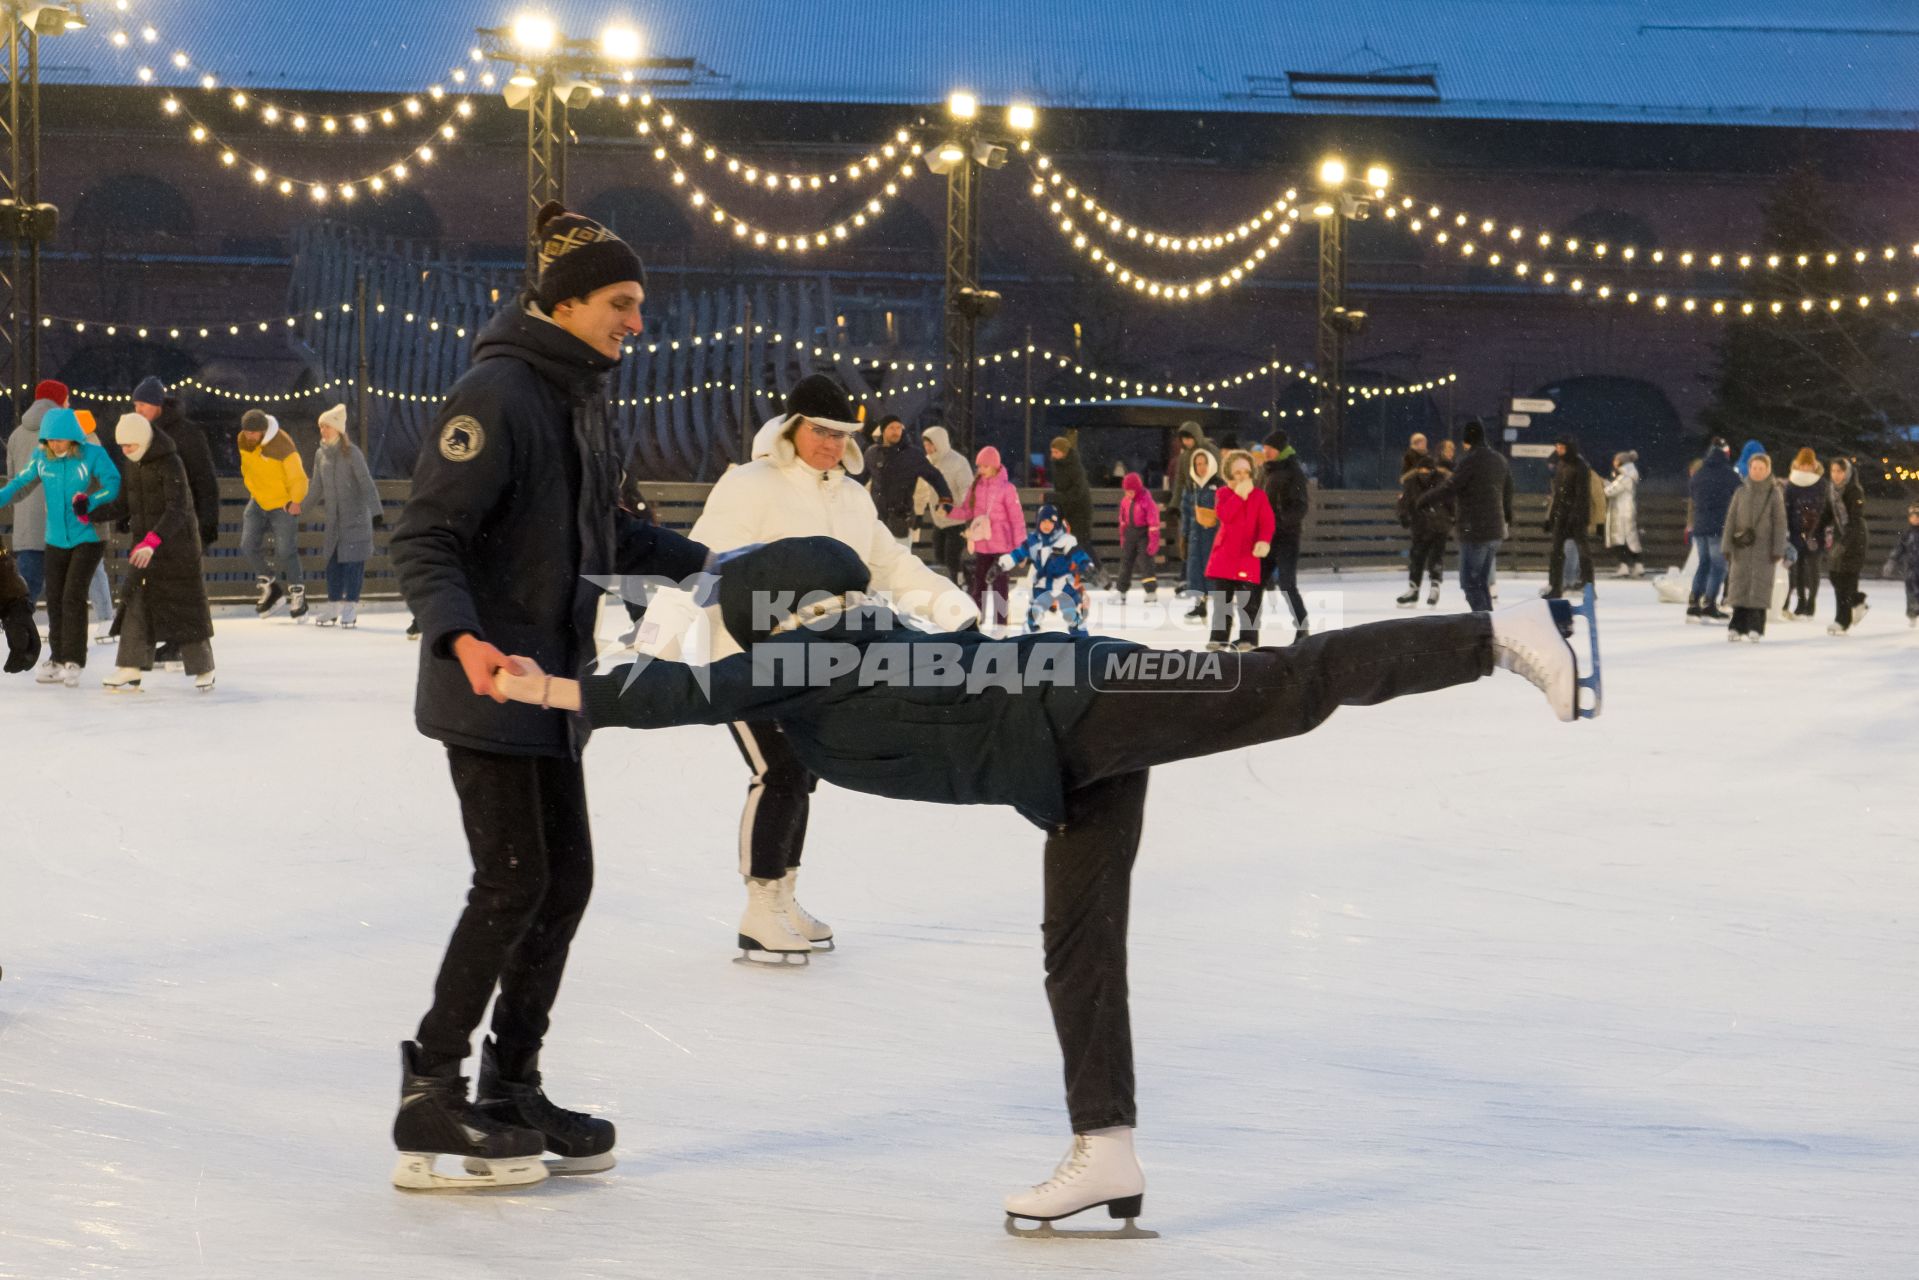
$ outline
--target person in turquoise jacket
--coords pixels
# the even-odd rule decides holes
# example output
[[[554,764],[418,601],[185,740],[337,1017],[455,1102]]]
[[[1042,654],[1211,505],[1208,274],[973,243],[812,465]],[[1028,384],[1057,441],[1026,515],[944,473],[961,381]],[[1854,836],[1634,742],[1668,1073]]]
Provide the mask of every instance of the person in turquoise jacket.
[[[0,490],[0,508],[39,487],[45,492],[47,511],[45,570],[52,655],[38,677],[40,683],[63,683],[76,688],[86,660],[88,589],[104,550],[102,539],[91,523],[91,512],[119,497],[120,472],[103,447],[88,441],[71,409],[53,408],[43,416],[37,437],[40,447],[29,463]]]

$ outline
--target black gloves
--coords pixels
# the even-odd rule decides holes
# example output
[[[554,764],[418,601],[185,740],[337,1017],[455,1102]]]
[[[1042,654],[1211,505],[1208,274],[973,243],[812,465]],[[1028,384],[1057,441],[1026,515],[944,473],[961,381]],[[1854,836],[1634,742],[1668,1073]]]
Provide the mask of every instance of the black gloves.
[[[90,517],[88,509],[89,504],[87,495],[77,494],[72,497],[71,507],[76,517],[85,522],[90,522]]]

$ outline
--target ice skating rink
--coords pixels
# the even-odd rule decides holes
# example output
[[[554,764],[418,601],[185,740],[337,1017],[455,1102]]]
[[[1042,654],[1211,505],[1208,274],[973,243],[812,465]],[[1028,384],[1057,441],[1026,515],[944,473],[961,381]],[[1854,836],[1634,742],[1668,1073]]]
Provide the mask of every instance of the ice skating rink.
[[[1009,811],[911,806],[823,788],[815,801],[802,898],[843,942],[804,973],[751,972],[729,962],[741,894],[733,849],[745,772],[723,729],[602,733],[587,755],[600,869],[543,1063],[555,1100],[604,1112],[621,1126],[617,1170],[515,1194],[410,1196],[388,1186],[400,1040],[412,1033],[467,882],[468,864],[442,752],[411,729],[414,649],[398,612],[372,612],[356,634],[240,618],[218,623],[219,691],[162,673],[136,698],[102,693],[111,650],[96,647],[80,691],[0,680],[0,1277],[375,1277],[1064,1276],[1845,1278],[1919,1275],[1919,879],[1913,800],[1919,649],[1890,583],[1866,583],[1876,608],[1857,636],[1828,638],[1824,624],[1774,622],[1763,645],[1731,645],[1634,582],[1601,584],[1608,704],[1598,723],[1563,726],[1516,677],[1337,716],[1313,737],[1159,770],[1135,884],[1132,965],[1149,1242],[1022,1241],[1001,1232],[1000,1196],[1046,1177],[1069,1140],[1040,970],[1039,833]],[[1396,615],[1397,575],[1359,574],[1307,584],[1351,624]],[[1515,574],[1501,583],[1510,604],[1539,585]]]

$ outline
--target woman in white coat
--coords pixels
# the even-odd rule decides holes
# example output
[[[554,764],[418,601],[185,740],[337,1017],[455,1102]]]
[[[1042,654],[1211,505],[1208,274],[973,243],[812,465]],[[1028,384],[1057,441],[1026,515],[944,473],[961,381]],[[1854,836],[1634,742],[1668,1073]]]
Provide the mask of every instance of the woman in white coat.
[[[978,624],[978,608],[956,584],[934,572],[896,539],[879,519],[870,492],[854,478],[862,471],[861,426],[847,394],[836,380],[817,372],[802,380],[785,399],[786,412],[764,424],[754,441],[752,461],[730,470],[717,482],[689,536],[718,553],[788,537],[830,536],[853,548],[871,571],[873,591],[890,594],[896,606],[943,631]],[[800,763],[775,722],[735,722],[730,728],[751,772],[739,837],[740,866],[749,897],[737,934],[743,960],[802,964],[813,949],[832,950],[832,930],[797,904],[795,889],[816,777]],[[740,651],[723,626],[707,625],[712,661]]]
[[[1641,577],[1644,571],[1641,558],[1642,546],[1637,520],[1636,498],[1639,476],[1636,466],[1637,453],[1629,451],[1615,454],[1613,460],[1613,477],[1605,484],[1606,516],[1605,525],[1607,544],[1620,554],[1620,562],[1615,577]]]

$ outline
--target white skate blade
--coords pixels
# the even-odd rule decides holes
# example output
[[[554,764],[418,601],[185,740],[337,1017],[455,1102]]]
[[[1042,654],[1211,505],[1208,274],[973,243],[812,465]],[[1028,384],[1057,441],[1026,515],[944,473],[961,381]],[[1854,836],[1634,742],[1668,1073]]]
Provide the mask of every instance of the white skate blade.
[[[468,1159],[463,1162],[469,1172],[465,1174],[440,1173],[435,1167],[436,1154],[402,1152],[395,1166],[391,1181],[397,1188],[410,1191],[468,1191],[530,1186],[545,1181],[549,1174],[546,1164],[536,1156],[494,1160]]]
[[[604,1172],[615,1167],[617,1162],[612,1151],[593,1156],[581,1157],[546,1156],[541,1160],[549,1176],[572,1176]],[[468,1174],[481,1175],[488,1173],[487,1161],[475,1158],[468,1158],[463,1162]]]
[[[820,940],[811,943],[813,953],[829,953],[836,950],[836,945],[832,937]]]

